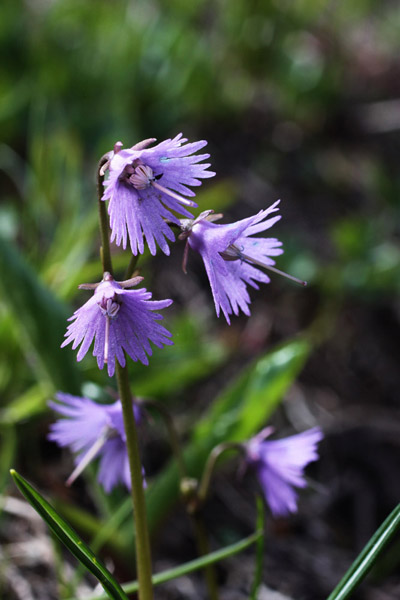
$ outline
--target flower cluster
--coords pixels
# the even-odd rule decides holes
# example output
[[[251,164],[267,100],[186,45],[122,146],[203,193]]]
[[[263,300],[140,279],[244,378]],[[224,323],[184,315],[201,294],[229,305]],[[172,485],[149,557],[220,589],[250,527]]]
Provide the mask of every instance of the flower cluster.
[[[191,188],[201,185],[201,180],[215,175],[206,161],[210,154],[196,154],[206,145],[205,141],[190,142],[180,134],[155,146],[153,137],[125,150],[119,141],[107,157],[99,175],[108,173],[101,201],[107,202],[111,231],[111,240],[125,249],[128,242],[134,255],[144,252],[146,242],[151,254],[156,254],[157,244],[166,255],[170,253],[168,242],[176,240],[171,227],[179,229],[179,239],[186,241],[183,257],[183,269],[186,274],[189,249],[199,253],[203,261],[210,284],[217,316],[222,312],[229,325],[232,313],[250,315],[248,286],[257,289],[260,283],[269,283],[270,279],[265,271],[278,273],[303,285],[307,284],[275,268],[275,258],[283,253],[282,243],[274,237],[261,237],[257,235],[271,228],[281,217],[277,214],[279,201],[254,215],[230,224],[215,224],[221,216],[208,209],[195,217],[186,209],[198,206],[190,199],[195,195]],[[143,288],[132,290],[144,278],[138,277],[118,282],[106,271],[101,282],[78,287],[94,291],[93,296],[72,315],[62,347],[72,343],[72,349],[78,349],[77,360],[81,361],[94,341],[93,353],[101,370],[106,363],[109,377],[114,376],[117,361],[124,368],[127,356],[146,365],[152,353],[151,343],[160,348],[172,344],[171,333],[158,322],[164,318],[156,311],[169,307],[171,299],[152,301],[152,294]],[[59,393],[50,406],[64,417],[52,425],[49,438],[62,446],[68,446],[76,455],[76,467],[67,483],[72,483],[90,461],[99,456],[99,480],[107,492],[121,482],[129,489],[131,484],[124,426],[120,400],[111,405],[99,405],[89,399]],[[265,430],[245,444],[246,462],[256,472],[266,499],[274,516],[285,515],[297,509],[297,496],[294,487],[305,487],[304,470],[309,462],[317,459],[317,444],[322,438],[322,432],[317,428],[282,440],[265,441],[271,430]],[[138,408],[134,405],[135,417],[139,421]]]
[[[143,253],[145,239],[152,254],[156,253],[156,242],[165,253],[169,254],[168,240],[175,240],[170,224],[181,228],[180,239],[186,239],[183,266],[185,273],[189,247],[201,255],[208,275],[217,315],[222,311],[229,325],[231,313],[238,315],[240,310],[250,316],[248,286],[258,289],[258,283],[269,283],[269,277],[262,269],[282,274],[304,285],[305,283],[276,269],[274,258],[283,252],[281,241],[275,238],[254,237],[259,233],[271,228],[281,217],[277,213],[279,201],[253,216],[230,224],[222,225],[213,223],[222,215],[214,215],[212,210],[204,211],[196,219],[183,207],[197,205],[183,196],[193,197],[195,193],[189,188],[201,184],[200,179],[211,177],[216,173],[208,170],[209,164],[203,162],[209,154],[195,154],[207,144],[204,140],[190,143],[180,134],[174,138],[166,140],[155,146],[149,147],[155,140],[151,138],[123,151],[121,142],[116,143],[101,171],[103,175],[108,172],[102,201],[108,201],[112,240],[126,248],[128,236],[133,254]],[[74,350],[80,345],[76,360],[82,360],[94,339],[94,352],[100,369],[108,364],[108,375],[113,376],[115,369],[115,358],[124,367],[126,353],[134,360],[147,364],[152,351],[149,341],[160,347],[172,343],[170,333],[156,321],[163,318],[152,311],[168,307],[172,300],[150,301],[151,294],[144,289],[134,291],[125,289],[137,284],[142,278],[117,283],[109,273],[104,273],[103,281],[98,284],[85,284],[79,287],[94,290],[94,296],[73,314],[62,347],[72,342]],[[188,218],[180,219],[170,211],[177,212]]]

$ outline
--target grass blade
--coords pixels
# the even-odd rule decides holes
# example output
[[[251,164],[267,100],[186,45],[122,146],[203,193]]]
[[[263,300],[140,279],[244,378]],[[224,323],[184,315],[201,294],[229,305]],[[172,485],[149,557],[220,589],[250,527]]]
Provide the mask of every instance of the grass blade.
[[[201,569],[234,555],[244,550],[259,540],[263,535],[263,530],[261,530],[235,543],[201,557],[155,575],[152,577],[153,585],[158,585]],[[124,591],[129,594],[138,591],[138,581],[123,584]],[[87,600],[106,600],[106,596],[103,595],[99,596],[95,595],[88,598]],[[67,600],[75,600],[71,598]]]
[[[10,472],[17,486],[26,499],[38,513],[54,533],[78,560],[98,579],[109,597],[115,600],[128,600],[127,596],[119,584],[105,567],[101,563],[90,549],[80,538],[67,522],[63,520],[48,502],[20,475],[15,470],[11,470]]]
[[[400,526],[400,503],[397,506],[378,529],[367,544],[336,587],[326,600],[344,600],[349,598],[373,566],[384,549],[397,532]]]
[[[13,244],[0,236],[0,291],[5,302],[12,314],[16,315],[16,320],[19,325],[22,344],[29,344],[36,354],[42,370],[37,373],[37,378],[42,378],[44,373],[57,389],[67,390],[71,393],[79,393],[80,387],[80,379],[76,364],[75,355],[71,352],[64,352],[60,349],[67,323],[66,319],[70,314],[68,310],[40,280],[36,273]]]

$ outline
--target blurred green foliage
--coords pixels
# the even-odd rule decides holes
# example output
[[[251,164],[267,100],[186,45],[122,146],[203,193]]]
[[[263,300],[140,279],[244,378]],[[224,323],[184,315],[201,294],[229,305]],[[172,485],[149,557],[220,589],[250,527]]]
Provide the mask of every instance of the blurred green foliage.
[[[284,241],[285,253],[277,266],[309,281],[317,296],[321,313],[328,298],[376,303],[398,294],[400,286],[398,134],[400,127],[396,102],[399,47],[400,5],[390,2],[375,3],[371,1],[289,0],[168,0],[3,0],[0,5],[0,120],[0,183],[2,191],[0,209],[0,415],[2,464],[0,483],[5,484],[8,467],[22,449],[17,433],[44,414],[47,400],[59,387],[68,393],[87,388],[95,393],[110,382],[88,355],[78,366],[70,349],[59,349],[68,316],[85,295],[77,290],[78,283],[99,280],[98,233],[95,191],[95,167],[100,156],[121,139],[127,146],[152,135],[162,140],[181,131],[191,139],[207,138],[218,177],[206,183],[198,194],[199,210],[231,211],[235,217],[245,217],[282,196],[284,219],[277,234]],[[133,364],[130,373],[138,394],[153,395],[173,405],[176,398],[190,397],[194,385],[206,381],[242,350],[239,332],[192,310],[176,310],[167,323],[174,335],[175,346],[155,353],[148,368]],[[275,407],[298,370],[288,358],[280,370],[280,383],[270,404],[263,405],[245,371],[243,397],[228,386],[197,427],[189,447],[197,469],[212,441],[223,439],[215,431],[228,419],[240,416],[237,435],[250,434]],[[176,499],[176,474],[169,467],[153,487],[168,490],[168,499]],[[115,251],[115,268],[122,273],[129,261],[128,253]],[[262,378],[256,368],[253,384],[274,385],[274,372]],[[238,414],[225,410],[231,396],[238,402]],[[162,517],[149,492],[155,523]],[[147,275],[153,268],[147,256],[140,260]],[[298,342],[289,338],[287,349],[298,348]]]
[[[340,146],[333,134],[326,139],[326,125],[341,111],[346,100],[353,111],[387,92],[383,75],[389,73],[400,42],[395,30],[400,20],[400,9],[396,4],[384,3],[378,17],[370,0],[336,4],[325,0],[290,2],[207,1],[183,2],[100,0],[96,2],[69,0],[36,2],[5,0],[0,6],[0,49],[5,59],[0,66],[1,181],[0,232],[8,244],[16,243],[32,268],[58,298],[71,300],[78,282],[98,278],[96,249],[97,227],[93,184],[95,163],[117,138],[128,144],[149,135],[168,136],[182,129],[189,136],[205,131],[226,179],[232,168],[223,154],[231,141],[244,158],[232,157],[234,169],[243,160],[249,169],[283,192],[292,185],[292,195],[315,195],[313,202],[323,203],[323,193],[327,194],[328,211],[335,202],[339,205],[330,222],[337,260],[321,273],[323,287],[354,290],[399,291],[399,252],[396,240],[400,185],[398,173],[394,177],[391,157],[356,144]],[[36,384],[36,376],[24,375],[24,364],[31,360],[16,320],[16,307],[12,300],[0,303],[0,343],[7,356],[0,366],[0,383],[7,391],[4,400],[24,391],[27,383]],[[283,235],[287,250],[283,265],[318,281],[319,259],[292,242],[292,237]],[[240,194],[235,178],[221,188],[221,181],[211,182],[199,196],[200,208],[227,206]],[[366,197],[360,206],[342,208],[350,194]],[[358,126],[368,128],[368,112],[357,112]],[[367,88],[370,78],[378,84],[373,88]],[[7,276],[3,284],[12,285]]]

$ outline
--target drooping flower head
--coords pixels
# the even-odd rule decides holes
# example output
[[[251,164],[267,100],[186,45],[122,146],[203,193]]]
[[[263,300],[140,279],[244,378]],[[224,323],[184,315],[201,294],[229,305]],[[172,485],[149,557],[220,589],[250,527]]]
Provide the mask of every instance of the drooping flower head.
[[[188,186],[201,186],[200,179],[212,177],[215,173],[207,170],[210,164],[200,162],[209,158],[209,154],[194,154],[206,145],[206,140],[186,144],[187,140],[180,134],[173,139],[168,139],[150,148],[146,147],[155,141],[153,137],[123,151],[121,142],[116,144],[110,158],[103,171],[108,169],[109,177],[104,183],[106,188],[102,200],[109,200],[108,209],[112,233],[111,240],[126,248],[128,234],[133,255],[144,252],[144,237],[152,254],[156,254],[156,242],[167,256],[170,252],[166,239],[174,241],[174,235],[165,219],[179,225],[179,219],[170,211],[175,211],[187,217],[193,216],[183,206],[198,206],[181,195],[192,197],[196,195]]]
[[[275,238],[259,238],[254,235],[269,228],[282,217],[278,215],[268,218],[270,214],[278,210],[279,200],[273,205],[253,216],[230,224],[222,225],[211,222],[223,216],[211,214],[214,211],[205,211],[194,220],[181,220],[182,232],[179,237],[187,240],[184,257],[184,269],[186,273],[186,260],[189,247],[200,253],[206,269],[214,299],[217,317],[221,309],[229,325],[232,312],[237,315],[241,309],[246,315],[250,315],[249,305],[250,299],[247,289],[247,285],[259,290],[258,282],[269,283],[270,278],[258,267],[262,267],[286,276],[305,286],[305,283],[280,271],[273,266],[276,262],[270,257],[281,255],[283,251],[281,242]]]
[[[119,400],[109,405],[100,405],[87,398],[78,397],[63,393],[59,393],[55,396],[58,402],[49,402],[49,406],[64,417],[51,425],[48,438],[62,447],[69,447],[71,451],[77,454],[75,459],[76,467],[67,481],[67,485],[71,484],[89,463],[98,456],[100,457],[98,479],[108,494],[117,484],[123,484],[130,490],[131,482],[129,464],[126,446],[126,437],[123,423],[122,406]],[[140,411],[137,405],[133,404],[135,419],[138,424],[140,418]]]
[[[138,284],[144,278],[138,277],[122,282],[116,282],[110,274],[106,272],[103,277],[103,281],[97,284],[84,284],[78,287],[84,289],[94,289],[94,295],[68,319],[73,322],[68,326],[64,341],[61,348],[73,341],[72,349],[76,349],[81,344],[77,357],[78,361],[83,360],[94,338],[94,346],[93,355],[97,357],[97,363],[101,370],[106,362],[109,376],[115,373],[115,357],[121,366],[125,366],[125,352],[135,361],[139,361],[146,365],[152,353],[150,342],[159,347],[172,344],[170,332],[156,321],[163,319],[160,314],[152,312],[172,305],[172,300],[151,301],[152,294],[145,289],[131,290],[125,289]]]
[[[314,428],[296,435],[278,440],[264,441],[272,432],[273,428],[266,428],[245,445],[247,464],[255,470],[266,500],[274,516],[283,516],[297,511],[297,494],[294,487],[302,488],[307,486],[304,476],[304,470],[309,463],[318,459],[317,446],[323,437],[322,431],[318,428]]]

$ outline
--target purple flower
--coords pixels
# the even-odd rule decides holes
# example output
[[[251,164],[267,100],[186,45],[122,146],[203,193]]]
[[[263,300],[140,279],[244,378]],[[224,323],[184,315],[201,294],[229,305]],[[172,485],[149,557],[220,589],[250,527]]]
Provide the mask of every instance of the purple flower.
[[[108,163],[103,168],[103,172],[108,168],[110,177],[105,182],[106,189],[102,199],[109,200],[108,209],[112,233],[111,240],[126,248],[128,233],[133,254],[143,253],[145,237],[151,253],[156,254],[156,242],[167,256],[170,252],[166,239],[174,241],[175,237],[165,219],[179,225],[179,220],[171,211],[175,211],[187,217],[193,216],[182,206],[198,206],[193,202],[181,196],[196,196],[188,186],[201,186],[199,179],[213,177],[215,173],[207,170],[210,164],[198,164],[209,157],[209,154],[193,155],[206,145],[206,140],[185,144],[188,140],[179,133],[175,138],[166,140],[151,148],[146,147],[156,140],[151,138],[123,151],[121,142],[115,145],[114,150]]]
[[[323,437],[322,431],[318,428],[314,428],[296,435],[278,440],[265,441],[266,437],[272,433],[272,428],[266,428],[246,444],[246,460],[248,465],[255,469],[258,478],[266,500],[274,516],[284,516],[297,510],[297,494],[293,488],[297,487],[301,488],[306,487],[304,472],[305,468],[309,463],[318,459],[317,444]]]
[[[270,257],[282,254],[281,242],[274,238],[258,238],[252,236],[269,228],[281,218],[279,215],[268,218],[270,214],[276,212],[279,200],[273,205],[253,216],[231,224],[219,225],[212,223],[222,215],[213,215],[211,211],[206,211],[193,221],[181,220],[182,233],[178,236],[182,239],[188,238],[184,257],[184,271],[186,272],[187,251],[189,247],[200,253],[206,269],[214,299],[217,317],[221,309],[229,325],[232,312],[237,316],[240,308],[246,315],[250,315],[249,305],[250,299],[247,289],[247,285],[259,290],[258,282],[269,283],[270,278],[258,267],[262,267],[286,276],[305,286],[305,283],[274,268],[275,261]]]
[[[117,484],[123,484],[130,490],[131,482],[125,432],[123,422],[122,408],[120,400],[110,405],[100,405],[87,398],[76,397],[68,394],[59,393],[55,396],[59,403],[49,402],[49,406],[61,415],[68,418],[60,419],[51,425],[48,438],[62,447],[68,446],[72,452],[77,453],[75,461],[76,467],[67,481],[67,485],[71,484],[83,470],[96,456],[100,456],[98,479],[108,494]],[[133,404],[136,423],[140,418],[139,407]]]
[[[157,322],[164,317],[152,311],[169,307],[173,300],[150,301],[152,294],[145,289],[131,290],[124,289],[133,286],[140,282],[144,278],[138,277],[119,283],[115,281],[110,274],[106,272],[102,282],[98,284],[84,284],[78,287],[82,289],[95,289],[93,297],[74,313],[69,320],[73,321],[68,327],[62,347],[73,341],[72,349],[76,349],[81,344],[77,357],[78,362],[85,356],[94,338],[95,341],[93,355],[97,357],[97,362],[100,369],[107,363],[109,376],[114,375],[116,357],[121,366],[125,366],[125,352],[135,361],[141,361],[144,365],[148,364],[147,355],[151,356],[152,352],[150,341],[160,348],[173,343],[169,338],[172,334]]]

